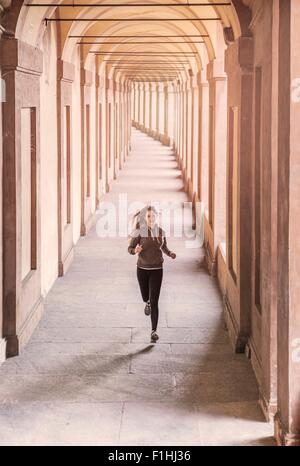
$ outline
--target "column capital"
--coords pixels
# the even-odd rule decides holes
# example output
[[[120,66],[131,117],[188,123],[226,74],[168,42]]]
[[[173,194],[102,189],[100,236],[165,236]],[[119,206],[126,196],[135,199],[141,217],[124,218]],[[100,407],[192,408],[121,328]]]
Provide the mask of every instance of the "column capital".
[[[174,82],[169,82],[167,85],[167,89],[172,92],[175,92],[175,86]]]
[[[99,75],[99,86],[102,90],[105,86],[105,78],[103,76]]]
[[[252,72],[253,70],[254,50],[254,46],[252,37],[240,37],[233,43],[229,46],[225,52],[225,70],[228,75],[236,69],[236,65],[240,67],[241,71],[246,72]]]
[[[91,71],[84,69],[86,68],[81,68],[80,73],[80,82],[81,86],[91,86],[93,81],[93,75]]]
[[[15,70],[35,75],[41,75],[43,71],[43,54],[41,50],[17,39],[1,39],[0,46],[0,58],[2,71],[6,71]]]
[[[203,84],[207,83],[206,76],[206,74],[204,70],[201,70],[197,72],[196,76],[197,84],[198,86]]]
[[[223,60],[218,59],[214,59],[207,64],[207,72],[206,77],[207,75],[207,80],[219,80],[226,79],[226,76],[224,68],[224,64]]]
[[[157,88],[156,83],[152,83],[154,82],[150,83],[150,91],[156,91]]]
[[[75,68],[73,64],[67,62],[60,59],[58,59],[57,62],[57,80],[60,81],[69,82],[73,82],[74,80],[75,72]]]
[[[110,78],[106,77],[105,80],[105,86],[106,90],[109,90],[110,88],[110,82],[111,82]]]

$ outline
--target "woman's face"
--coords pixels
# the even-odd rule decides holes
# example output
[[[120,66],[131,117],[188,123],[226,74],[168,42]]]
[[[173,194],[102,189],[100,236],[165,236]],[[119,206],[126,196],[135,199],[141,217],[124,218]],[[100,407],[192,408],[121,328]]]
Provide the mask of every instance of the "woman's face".
[[[147,224],[149,227],[153,227],[155,225],[156,221],[156,215],[154,211],[150,210],[148,212],[147,210],[146,219]]]

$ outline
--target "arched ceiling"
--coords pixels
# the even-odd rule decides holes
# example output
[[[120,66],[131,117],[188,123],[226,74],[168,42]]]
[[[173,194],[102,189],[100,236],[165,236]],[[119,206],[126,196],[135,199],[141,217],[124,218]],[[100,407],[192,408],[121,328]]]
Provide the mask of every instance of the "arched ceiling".
[[[36,46],[42,39],[45,30],[55,23],[58,33],[58,49],[63,60],[72,62],[79,48],[81,59],[87,69],[91,68],[96,63],[100,70],[105,67],[109,75],[118,79],[133,79],[150,80],[154,78],[186,79],[189,75],[198,73],[209,60],[222,55],[225,47],[222,28],[231,28],[235,38],[242,34],[237,12],[234,4],[238,0],[155,0],[61,0],[28,0],[23,2],[17,1],[20,5],[20,14],[16,32],[17,37]]]

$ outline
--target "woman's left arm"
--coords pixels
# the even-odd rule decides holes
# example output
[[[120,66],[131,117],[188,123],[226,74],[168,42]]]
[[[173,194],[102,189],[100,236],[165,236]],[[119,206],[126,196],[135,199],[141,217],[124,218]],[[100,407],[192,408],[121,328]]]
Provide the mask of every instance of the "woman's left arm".
[[[174,259],[176,258],[176,254],[174,252],[170,251],[167,245],[166,237],[164,235],[163,238],[163,243],[161,248],[164,253],[168,256]]]

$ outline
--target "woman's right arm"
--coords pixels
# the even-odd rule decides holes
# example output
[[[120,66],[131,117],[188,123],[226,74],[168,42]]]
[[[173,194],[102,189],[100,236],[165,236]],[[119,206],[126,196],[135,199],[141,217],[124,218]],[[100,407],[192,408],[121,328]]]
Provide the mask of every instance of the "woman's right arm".
[[[135,255],[135,249],[138,244],[139,244],[140,240],[140,235],[136,236],[131,236],[129,242],[128,250],[129,254]]]

